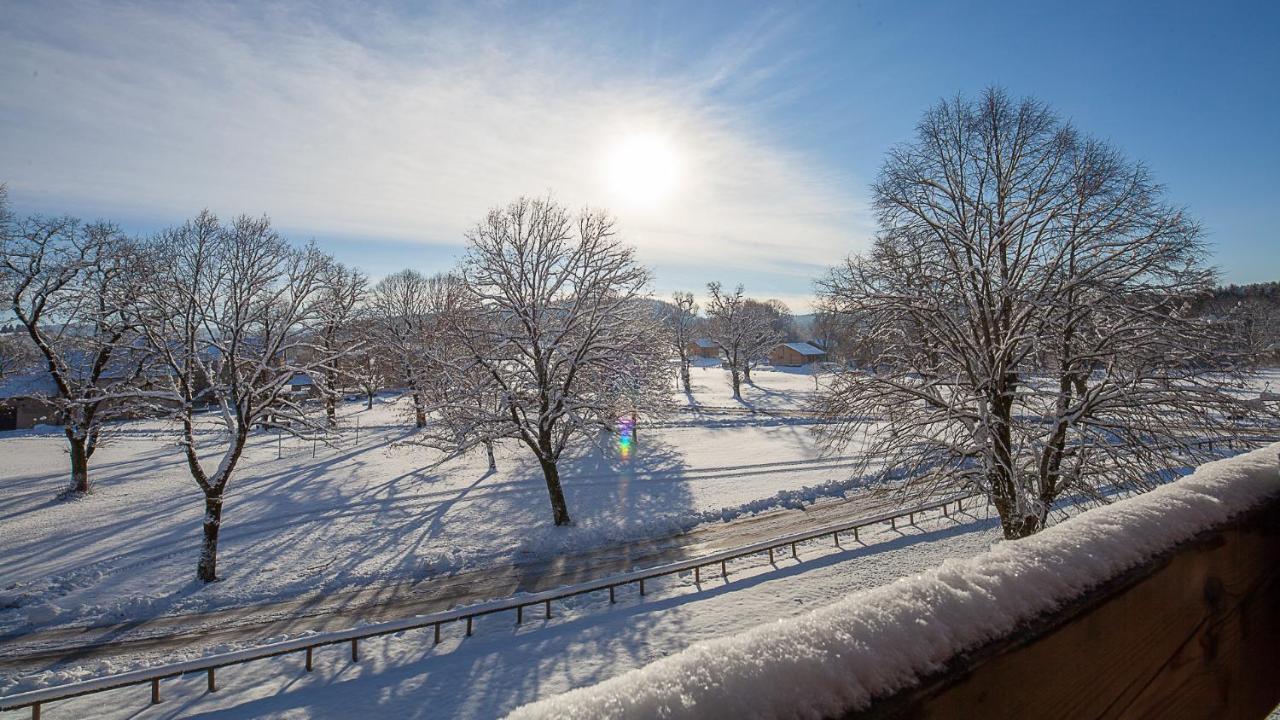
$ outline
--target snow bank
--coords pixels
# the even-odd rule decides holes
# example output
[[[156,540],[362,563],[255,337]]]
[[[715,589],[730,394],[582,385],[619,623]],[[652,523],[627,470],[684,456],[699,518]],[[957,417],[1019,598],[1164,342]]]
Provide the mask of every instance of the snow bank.
[[[1139,496],[1081,514],[1022,541],[1001,543],[989,552],[967,560],[948,561],[933,570],[852,596],[810,614],[757,627],[747,633],[694,645],[681,653],[591,687],[582,688],[517,709],[508,717],[521,720],[536,718],[823,717],[866,706],[875,698],[912,686],[924,676],[941,670],[954,655],[1010,634],[1020,626],[1206,529],[1221,523],[1280,492],[1279,443],[1256,451],[1202,466],[1191,475]]]

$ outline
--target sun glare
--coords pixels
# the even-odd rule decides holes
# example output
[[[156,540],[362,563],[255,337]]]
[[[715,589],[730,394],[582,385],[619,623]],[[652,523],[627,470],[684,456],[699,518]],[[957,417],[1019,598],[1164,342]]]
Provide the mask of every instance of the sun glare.
[[[637,206],[652,206],[661,202],[675,189],[679,178],[679,164],[677,156],[669,142],[660,136],[648,134],[637,134],[628,137],[615,144],[606,154],[604,167],[607,184],[616,202]]]

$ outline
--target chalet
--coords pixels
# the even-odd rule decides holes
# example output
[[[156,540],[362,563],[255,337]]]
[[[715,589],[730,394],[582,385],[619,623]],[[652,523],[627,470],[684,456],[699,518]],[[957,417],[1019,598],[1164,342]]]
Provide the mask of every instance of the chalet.
[[[689,342],[688,347],[688,352],[691,357],[715,359],[719,357],[721,348],[719,344],[715,341],[707,338],[699,338]]]
[[[769,358],[771,364],[775,366],[792,367],[799,367],[826,359],[826,353],[821,349],[809,343],[801,342],[791,342],[778,344],[770,351]]]

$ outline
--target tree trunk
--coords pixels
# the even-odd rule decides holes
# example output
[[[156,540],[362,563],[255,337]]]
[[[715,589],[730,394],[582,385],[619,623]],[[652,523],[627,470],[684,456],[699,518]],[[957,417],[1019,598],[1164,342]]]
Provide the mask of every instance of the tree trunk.
[[[336,399],[334,395],[326,392],[325,395],[325,408],[327,419],[327,423],[329,427],[333,427],[337,425],[336,416]]]
[[[556,463],[552,461],[544,461],[540,460],[548,490],[554,518],[554,523],[557,527],[571,524],[571,520],[567,510],[567,505],[562,491]]]
[[[203,541],[197,571],[198,579],[206,583],[217,581],[216,570],[217,548],[222,508],[222,492],[219,490],[213,493],[206,493],[206,511],[203,523]]]
[[[680,377],[685,394],[690,394],[691,392],[690,365],[689,360],[682,360],[681,366]]]
[[[744,364],[742,373],[743,377],[743,380],[749,384],[752,382],[750,372],[751,368],[750,364]]]
[[[496,472],[496,461],[494,447],[494,443],[491,441],[484,441],[484,445],[486,450],[488,462],[488,468],[490,472]]]
[[[426,417],[421,394],[415,392],[412,397],[415,410],[415,422],[417,428],[423,428],[426,424]]]
[[[87,442],[85,438],[77,437],[71,433],[67,433],[71,466],[71,487],[73,492],[84,495],[90,493],[90,488],[88,472],[88,461]]]
[[[737,369],[731,369],[731,377],[733,393],[733,398],[741,401],[741,391],[740,393],[741,378]]]
[[[367,397],[366,410],[372,410],[374,402],[374,391],[367,391]]]

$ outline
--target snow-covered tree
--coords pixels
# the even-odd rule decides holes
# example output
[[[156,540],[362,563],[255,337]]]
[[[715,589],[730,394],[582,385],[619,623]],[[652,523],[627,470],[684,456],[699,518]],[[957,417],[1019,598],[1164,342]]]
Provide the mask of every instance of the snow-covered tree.
[[[742,285],[737,286],[732,293],[724,291],[719,282],[708,283],[709,300],[706,307],[710,337],[719,344],[724,358],[724,363],[730,373],[733,398],[741,400],[741,381],[750,381],[750,368],[781,340],[781,335],[772,327],[777,314],[769,305],[744,297]]]
[[[645,410],[669,401],[669,371],[667,345],[647,297],[648,272],[635,261],[634,250],[617,241],[613,221],[603,213],[584,211],[576,219],[552,200],[523,198],[493,211],[468,234],[468,251],[459,271],[472,312],[459,315],[451,334],[466,351],[466,359],[493,384],[499,403],[482,415],[530,449],[542,467],[556,526],[571,523],[557,467],[561,455],[573,441],[615,426],[621,408]]]
[[[678,356],[680,365],[679,376],[681,384],[685,393],[690,393],[690,356],[689,345],[694,339],[694,332],[697,325],[698,306],[691,292],[674,292],[666,320],[670,340]]]
[[[775,299],[760,301],[748,298],[745,302],[743,310],[746,327],[758,329],[743,336],[743,380],[752,383],[750,372],[755,366],[767,360],[770,351],[782,342],[794,334],[793,318],[788,307],[780,301]]]
[[[358,381],[367,371],[367,359],[358,352],[365,341],[359,320],[367,294],[367,279],[360,271],[337,262],[330,262],[322,273],[317,306],[318,317],[316,341],[322,356],[334,359],[331,366],[319,368],[314,377],[321,394],[329,426],[336,426],[336,407],[344,386],[348,380]]]
[[[55,409],[68,443],[72,492],[90,493],[89,462],[101,440],[105,421],[130,415],[136,407],[146,353],[138,352],[133,304],[140,294],[135,245],[108,223],[83,223],[73,218],[33,216],[18,220],[8,207],[5,188],[0,184],[0,287],[7,307],[19,323],[35,350],[36,362],[52,381],[54,393],[41,399]]]
[[[181,444],[191,473],[204,495],[203,541],[196,576],[205,583],[217,580],[217,549],[225,495],[252,430],[268,420],[282,432],[321,431],[324,420],[311,417],[289,393],[289,381],[298,373],[317,373],[332,365],[336,355],[316,342],[321,321],[321,277],[332,261],[313,248],[297,249],[272,230],[267,218],[240,217],[227,225],[207,211],[185,224],[162,233],[152,244],[151,283],[147,293],[142,323],[152,350],[167,369],[167,397],[181,426]],[[197,409],[211,405],[219,432],[211,438],[197,432]]]
[[[459,275],[448,273],[431,276],[426,282],[426,302],[428,325],[425,342],[426,364],[423,387],[434,421],[428,422],[417,439],[423,444],[447,452],[453,456],[481,446],[485,449],[489,470],[496,471],[495,445],[500,439],[514,437],[505,416],[500,416],[503,406],[503,395],[497,382],[482,364],[474,361],[472,353],[491,354],[482,344],[486,336],[482,333],[470,332],[471,346],[458,341],[459,328],[477,328],[486,319],[481,306],[477,305]]]
[[[425,393],[429,313],[427,278],[414,270],[404,270],[383,278],[373,288],[368,306],[369,322],[368,329],[372,336],[372,344],[379,352],[386,367],[392,371],[391,379],[411,398],[415,426],[422,429],[426,424],[426,397]]]
[[[1023,537],[1043,527],[1055,502],[1067,493],[1104,500],[1107,490],[1149,487],[1161,473],[1204,457],[1198,442],[1230,433],[1240,405],[1225,383],[1235,363],[1214,326],[1183,310],[1184,301],[1209,283],[1198,225],[1160,200],[1160,189],[1143,166],[1128,161],[1106,144],[1084,137],[1034,99],[1017,102],[995,89],[976,100],[947,100],[926,113],[916,139],[890,152],[873,190],[881,231],[869,253],[851,258],[821,283],[826,310],[851,318],[872,341],[869,370],[835,375],[821,403],[832,424],[822,426],[828,441],[837,445],[861,436],[887,470],[908,476],[908,487],[922,493],[977,489],[989,494],[1008,538]]]

